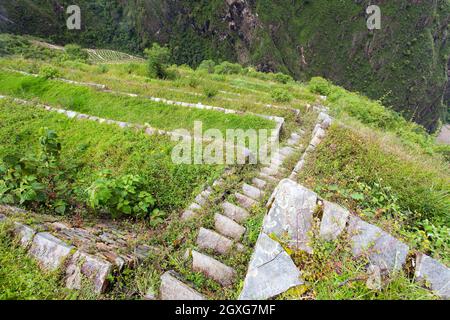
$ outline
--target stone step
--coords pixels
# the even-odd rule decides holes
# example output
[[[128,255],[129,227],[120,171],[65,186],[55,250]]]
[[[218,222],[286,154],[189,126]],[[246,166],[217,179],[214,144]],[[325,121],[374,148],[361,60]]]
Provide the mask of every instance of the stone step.
[[[260,178],[263,179],[268,182],[273,183],[277,183],[278,181],[279,180],[273,177],[268,175],[261,172],[259,175]]]
[[[246,232],[246,228],[240,225],[231,219],[223,215],[216,213],[215,216],[215,229],[223,235],[231,238],[235,240],[239,241],[245,233]]]
[[[257,178],[253,178],[252,181],[253,185],[257,187],[257,188],[262,190],[266,188],[267,184],[267,182],[261,179]]]
[[[257,204],[257,201],[253,200],[253,199],[246,196],[240,193],[235,193],[235,196],[237,201],[240,205],[246,209],[250,209],[251,208]]]
[[[263,192],[259,189],[253,186],[246,184],[244,184],[242,188],[244,195],[245,195],[255,200],[259,200],[262,198],[263,194]]]
[[[229,202],[225,202],[221,205],[224,211],[224,215],[229,218],[237,222],[237,223],[241,223],[246,220],[249,216],[249,214],[246,210],[235,205]]]
[[[288,147],[285,147],[280,150],[280,154],[286,157],[288,157],[292,155],[295,151],[296,150],[291,147],[287,146]]]
[[[161,300],[185,300],[189,301],[198,300],[206,300],[205,297],[185,283],[178,279],[178,277],[174,271],[168,271],[161,276],[160,297]]]
[[[218,233],[209,229],[201,228],[198,235],[197,240],[197,244],[200,249],[207,250],[212,250],[218,253],[223,255],[229,253],[233,249],[234,245],[233,241]],[[239,251],[243,251],[244,249],[243,245],[239,244],[236,244],[236,249]]]
[[[187,211],[184,211],[181,217],[182,220],[188,220],[197,216],[199,214],[195,212],[190,210],[185,210]]]
[[[269,176],[277,176],[279,172],[279,169],[275,167],[265,167],[261,169],[261,173],[262,173]]]
[[[211,257],[192,250],[193,263],[192,267],[195,272],[200,272],[224,286],[231,286],[235,279],[236,275],[236,271],[232,268]]]

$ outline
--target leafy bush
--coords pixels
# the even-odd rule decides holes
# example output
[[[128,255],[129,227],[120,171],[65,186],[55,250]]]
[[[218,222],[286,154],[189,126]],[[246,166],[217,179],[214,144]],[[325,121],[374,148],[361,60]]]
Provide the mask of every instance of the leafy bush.
[[[66,209],[66,203],[64,200],[71,192],[65,188],[66,178],[59,163],[61,148],[56,132],[42,127],[39,142],[40,150],[38,154],[33,154],[22,157],[14,154],[6,155],[0,164],[0,203],[28,205],[35,203],[51,207],[59,214],[63,214]]]
[[[197,69],[197,71],[205,71],[210,74],[214,73],[216,64],[213,60],[205,60],[201,62]]]
[[[274,76],[274,77],[276,81],[281,83],[286,84],[293,81],[293,78],[289,75],[288,75],[281,73],[276,73]]]
[[[158,43],[153,43],[151,48],[145,50],[145,53],[148,59],[148,70],[150,78],[156,78],[163,79],[167,78],[168,74],[167,73],[167,69],[169,64],[170,56],[170,50],[166,47],[161,47]]]
[[[100,64],[102,65],[98,65],[97,70],[98,73],[103,74],[107,73],[109,70],[108,66],[104,64]]]
[[[287,91],[283,89],[278,88],[273,90],[271,95],[273,99],[277,102],[290,102],[293,98],[291,94]]]
[[[327,80],[320,77],[313,77],[310,81],[308,87],[311,92],[322,95],[328,96],[332,90],[332,86]]]
[[[88,61],[89,56],[88,52],[83,49],[78,45],[74,44],[70,44],[65,46],[64,50],[65,54],[65,58],[68,60],[78,60],[84,62]]]
[[[41,77],[45,79],[54,79],[62,76],[58,70],[58,69],[49,66],[43,66],[39,71],[40,78]]]
[[[119,178],[112,177],[111,171],[107,170],[100,174],[100,177],[92,184],[88,190],[89,204],[94,209],[103,209],[109,211],[114,218],[122,215],[126,215],[139,218],[146,218],[149,216],[156,215],[160,212],[155,207],[155,200],[152,195],[144,190],[145,186],[141,177],[134,175],[126,175]]]
[[[239,74],[241,73],[243,69],[241,65],[239,64],[233,63],[227,62],[229,61],[225,61],[220,64],[216,66],[215,67],[214,72],[217,74],[227,74],[225,75]]]
[[[218,94],[219,90],[218,91],[217,87],[210,85],[208,85],[204,87],[203,90],[204,95],[208,98],[212,98],[216,96]]]

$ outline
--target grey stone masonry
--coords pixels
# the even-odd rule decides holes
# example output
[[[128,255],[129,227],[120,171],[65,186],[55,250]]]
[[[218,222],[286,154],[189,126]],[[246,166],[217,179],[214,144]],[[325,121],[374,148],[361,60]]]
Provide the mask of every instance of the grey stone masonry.
[[[72,257],[66,269],[66,286],[71,289],[81,289],[82,284],[82,280],[85,276],[91,282],[96,293],[102,293],[106,290],[108,283],[108,278],[111,274],[113,268],[111,264],[103,259],[80,251],[77,251]]]
[[[71,254],[71,252],[75,247],[68,245],[62,241],[52,235],[48,233],[39,233],[35,235],[35,236],[30,249],[30,253],[41,265],[45,269],[50,271],[54,271],[61,267],[63,263]]]
[[[253,199],[248,197],[244,195],[239,193],[235,193],[235,196],[237,201],[240,205],[246,209],[250,209],[251,208],[257,204],[257,201],[253,200]]]
[[[243,222],[244,221],[249,217],[249,213],[245,210],[233,204],[228,202],[224,202],[223,204],[222,202],[222,206],[224,213],[225,216],[239,223]]]
[[[196,251],[192,251],[193,265],[193,270],[204,274],[208,277],[216,281],[224,286],[228,286],[232,285],[235,280],[236,274],[234,269],[222,263],[217,260],[206,255],[200,253]]]
[[[275,234],[280,237],[284,237],[286,233],[290,236],[289,244],[292,248],[304,250],[310,252],[311,250],[308,244],[310,238],[308,234],[312,227],[313,217],[313,213],[317,205],[317,195],[313,192],[299,185],[291,180],[285,179],[280,182],[272,197],[274,201],[270,210],[264,221],[263,230],[266,234]]]
[[[36,233],[36,231],[30,227],[20,223],[16,222],[15,221],[15,225],[14,232],[19,239],[20,243],[23,247],[27,247],[31,244]]]
[[[231,238],[235,240],[240,240],[245,233],[246,232],[246,228],[240,225],[231,219],[227,217],[217,213],[215,215],[215,229],[223,235]]]
[[[209,249],[221,254],[226,254],[230,252],[233,247],[233,241],[218,233],[201,227],[197,239],[197,246],[201,249]],[[236,244],[241,251],[243,249],[242,245]]]
[[[244,195],[245,195],[255,200],[259,200],[262,198],[263,194],[263,192],[259,189],[253,186],[246,184],[244,184],[242,188]]]
[[[436,260],[426,255],[422,254],[418,254],[416,260],[415,276],[417,281],[424,283],[427,286],[437,295],[442,298],[449,300],[450,298],[450,269]]]
[[[206,300],[204,296],[183,282],[179,280],[175,272],[173,271],[168,271],[161,276],[160,297],[161,300],[182,300],[197,301]]]
[[[300,285],[304,283],[301,279],[300,272],[289,256],[279,243],[273,240],[267,235],[262,233],[258,240],[250,263],[248,272],[244,282],[243,290],[240,295],[240,300],[260,300],[272,298],[292,288]]]
[[[266,188],[267,184],[267,182],[258,178],[253,178],[252,181],[253,185],[257,187],[258,189],[262,190]]]
[[[355,216],[350,216],[348,232],[351,237],[353,254],[357,256],[367,255],[372,265],[379,266],[383,272],[388,272],[401,269],[405,262],[409,251],[409,247],[379,228],[366,222]]]
[[[320,236],[324,239],[329,241],[337,239],[342,232],[345,228],[350,214],[350,212],[336,204],[324,200],[323,209],[323,214],[320,227]]]

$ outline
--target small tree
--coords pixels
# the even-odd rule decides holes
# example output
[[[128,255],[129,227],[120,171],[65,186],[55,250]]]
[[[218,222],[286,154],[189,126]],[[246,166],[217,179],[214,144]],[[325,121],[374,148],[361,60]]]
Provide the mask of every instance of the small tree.
[[[145,50],[145,53],[148,58],[148,66],[149,76],[152,78],[158,78],[163,79],[167,77],[167,70],[170,58],[170,50],[166,47],[161,47],[158,43],[153,43],[151,48]]]
[[[74,44],[69,44],[64,47],[66,58],[69,60],[74,60],[87,61],[89,57],[89,54],[78,45]]]

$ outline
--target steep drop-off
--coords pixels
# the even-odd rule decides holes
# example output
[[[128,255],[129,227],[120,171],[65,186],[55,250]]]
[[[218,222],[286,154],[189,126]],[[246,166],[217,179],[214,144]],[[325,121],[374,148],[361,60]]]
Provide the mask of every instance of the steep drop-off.
[[[201,0],[197,1],[141,0],[126,1],[122,0],[83,0],[77,1],[82,10],[83,26],[82,31],[70,31],[66,29],[64,8],[73,1],[61,0],[19,0],[0,3],[0,29],[4,32],[39,35],[60,43],[77,42],[87,46],[109,47],[137,53],[155,41],[169,44],[172,50],[174,62],[195,65],[206,58],[232,60],[257,66],[261,70],[278,70],[295,75],[297,79],[307,79],[314,75],[324,76],[345,87],[362,92],[372,98],[378,99],[432,131],[436,129],[440,119],[444,119],[447,113],[444,98],[447,87],[447,66],[449,49],[448,30],[450,19],[450,0],[404,0],[390,1],[348,0],[340,1],[318,0],[282,0],[278,1],[262,0]],[[382,29],[373,31],[367,30],[365,10],[370,3],[379,5],[382,12]]]

